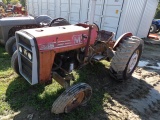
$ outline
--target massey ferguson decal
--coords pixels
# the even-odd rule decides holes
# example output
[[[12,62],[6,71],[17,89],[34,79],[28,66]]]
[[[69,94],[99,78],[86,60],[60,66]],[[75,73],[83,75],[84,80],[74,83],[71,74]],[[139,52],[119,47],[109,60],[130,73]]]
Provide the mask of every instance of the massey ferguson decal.
[[[51,43],[39,45],[39,50],[50,50],[54,49],[54,42]]]
[[[85,44],[87,40],[87,39],[82,37],[82,35],[73,35],[72,38],[72,40],[66,40],[60,41],[52,42],[45,44],[41,44],[39,45],[39,49],[40,51],[47,50],[53,50],[53,49],[66,47],[74,45]]]
[[[84,44],[85,43],[85,39],[82,38],[82,35],[74,35],[72,39],[73,39],[75,45],[76,44]]]

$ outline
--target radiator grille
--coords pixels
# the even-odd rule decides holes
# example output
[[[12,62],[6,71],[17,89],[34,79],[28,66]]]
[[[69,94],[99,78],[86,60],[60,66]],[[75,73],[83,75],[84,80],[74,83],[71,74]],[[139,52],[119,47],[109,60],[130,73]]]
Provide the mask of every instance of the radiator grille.
[[[32,55],[31,43],[30,42],[28,39],[20,35],[19,36],[18,44],[18,48],[20,55],[21,69],[22,74],[26,77],[29,82],[32,83],[32,59],[29,59],[28,54],[29,53]],[[21,53],[19,49],[20,49],[20,47],[22,51]]]

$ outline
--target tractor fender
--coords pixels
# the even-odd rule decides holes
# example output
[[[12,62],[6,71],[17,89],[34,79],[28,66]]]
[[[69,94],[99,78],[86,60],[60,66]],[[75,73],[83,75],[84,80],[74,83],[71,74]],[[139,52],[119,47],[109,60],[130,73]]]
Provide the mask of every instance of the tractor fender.
[[[113,50],[117,50],[115,49],[120,45],[118,44],[126,38],[126,37],[130,37],[134,35],[133,34],[129,32],[128,32],[126,33],[125,33],[119,37],[117,41],[115,43],[113,47]]]

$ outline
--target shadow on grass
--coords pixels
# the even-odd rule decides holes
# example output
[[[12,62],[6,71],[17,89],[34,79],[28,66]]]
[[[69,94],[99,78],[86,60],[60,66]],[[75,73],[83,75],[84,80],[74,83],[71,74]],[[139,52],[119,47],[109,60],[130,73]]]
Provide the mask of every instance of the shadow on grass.
[[[76,80],[74,84],[78,83],[79,82],[85,82],[89,84],[92,88],[93,92],[91,100],[88,102],[87,106],[81,107],[79,107],[70,113],[68,114],[61,114],[58,116],[51,114],[50,111],[52,104],[56,98],[65,90],[59,87],[57,90],[52,91],[53,88],[54,90],[54,84],[56,83],[50,84],[52,85],[48,87],[44,85],[40,85],[32,86],[27,83],[23,78],[19,77],[14,80],[9,86],[6,93],[6,100],[10,105],[12,110],[17,111],[17,110],[21,111],[21,112],[13,118],[16,120],[27,119],[28,114],[31,114],[30,109],[24,110],[22,109],[26,106],[30,106],[30,107],[34,108],[31,110],[34,115],[34,120],[45,120],[43,119],[51,120],[55,119],[74,120],[99,119],[99,120],[106,119],[104,120],[109,119],[108,115],[109,114],[105,112],[104,107],[104,102],[108,102],[113,103],[112,99],[113,99],[125,106],[136,114],[142,119],[144,118],[144,115],[139,114],[136,109],[135,109],[129,104],[125,101],[129,101],[132,99],[139,99],[143,97],[147,94],[148,94],[151,87],[151,86],[144,81],[135,78],[131,78],[131,79],[125,82],[121,83],[114,81],[109,75],[109,69],[105,67],[105,65],[101,63],[96,63],[94,66],[88,65],[80,70],[76,71],[76,74],[80,77]]]
[[[7,89],[6,94],[6,100],[10,105],[11,109],[14,111],[21,111],[20,114],[19,114],[14,117],[15,120],[20,119],[26,119],[27,114],[31,113],[30,112],[24,113],[23,107],[29,106],[33,108],[34,109],[33,113],[38,114],[37,118],[33,118],[36,119],[50,119],[57,118],[57,116],[52,114],[50,114],[50,110],[53,103],[56,99],[64,90],[63,88],[59,87],[55,90],[51,89],[57,86],[52,83],[52,84],[48,86],[42,85],[38,85],[32,86],[27,83],[23,78],[19,77],[14,80],[10,84]],[[79,70],[75,73],[79,75],[79,76],[77,80],[73,83],[75,84],[79,82],[85,82],[89,84],[93,89],[93,93],[92,98],[88,105],[84,107],[80,107],[72,112],[68,114],[62,114],[58,117],[68,120],[68,119],[77,120],[90,118],[93,114],[99,114],[98,112],[104,111],[103,110],[103,102],[104,94],[106,94],[102,87],[102,85],[106,82],[103,80],[105,75],[106,76],[108,77],[104,79],[109,79],[108,76],[108,69],[106,69],[104,65],[100,63],[98,63],[94,66],[89,65],[80,70]],[[109,97],[108,95],[104,97]]]
[[[4,47],[2,46],[0,46],[0,70],[2,71],[6,71],[10,68],[11,64],[11,58],[6,52]]]

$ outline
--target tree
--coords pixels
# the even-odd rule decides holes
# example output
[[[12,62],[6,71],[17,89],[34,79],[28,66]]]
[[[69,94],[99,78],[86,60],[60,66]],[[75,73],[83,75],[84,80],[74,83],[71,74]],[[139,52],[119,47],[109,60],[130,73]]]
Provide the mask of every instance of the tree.
[[[11,0],[10,3],[14,5],[15,5],[20,1],[18,0]]]
[[[26,0],[20,0],[20,2],[24,8],[26,5]]]
[[[3,3],[6,4],[7,4],[7,1],[6,0],[2,0]]]
[[[159,4],[156,11],[155,18],[156,19],[160,19],[160,2]]]

